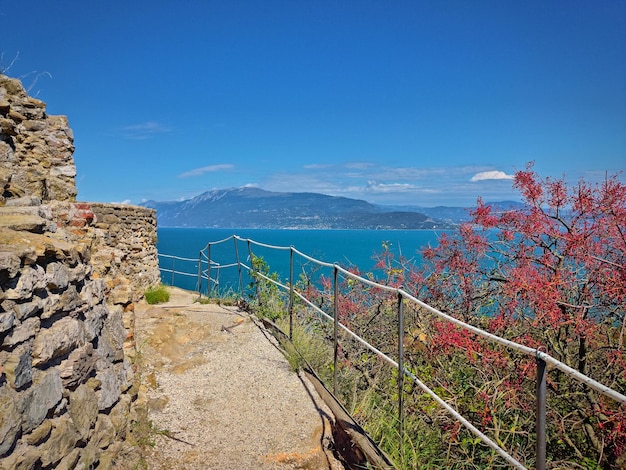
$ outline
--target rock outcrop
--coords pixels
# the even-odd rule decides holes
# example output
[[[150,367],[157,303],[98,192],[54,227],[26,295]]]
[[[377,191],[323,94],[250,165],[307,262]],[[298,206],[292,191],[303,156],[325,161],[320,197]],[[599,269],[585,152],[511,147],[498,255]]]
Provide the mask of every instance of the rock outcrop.
[[[109,468],[128,458],[129,449],[124,440],[129,431],[131,403],[137,394],[133,383],[133,367],[124,349],[133,346],[133,306],[147,288],[159,282],[156,242],[156,216],[154,210],[138,207],[76,202],[75,167],[73,159],[73,135],[64,116],[47,116],[44,103],[28,96],[19,81],[0,75],[0,181],[3,185],[0,206],[0,468],[15,469],[48,468]]]

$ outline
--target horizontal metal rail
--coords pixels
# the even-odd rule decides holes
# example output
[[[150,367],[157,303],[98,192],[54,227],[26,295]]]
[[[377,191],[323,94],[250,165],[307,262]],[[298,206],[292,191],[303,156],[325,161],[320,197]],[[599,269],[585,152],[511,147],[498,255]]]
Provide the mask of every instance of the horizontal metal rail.
[[[158,268],[163,272],[172,273],[184,276],[193,277],[197,277],[197,274],[188,273],[180,271],[164,268]]]
[[[341,330],[391,366],[397,369],[402,377],[407,377],[482,441],[515,468],[522,469],[527,468],[509,454],[459,413],[427,386],[413,373],[402,365],[403,352],[400,348],[400,361],[395,360],[359,336],[339,321],[337,314],[333,317],[314,304],[293,286],[293,254],[297,254],[306,260],[323,267],[332,268],[335,272],[335,285],[337,273],[371,287],[397,295],[399,299],[399,324],[402,325],[402,300],[407,300],[448,322],[473,333],[487,340],[535,358],[538,364],[538,379],[545,369],[545,364],[549,364],[576,380],[620,403],[626,404],[626,396],[579,372],[542,351],[498,336],[459,320],[425,303],[402,289],[381,284],[353,273],[334,263],[325,262],[312,257],[292,247],[270,245],[236,235],[232,235],[222,240],[207,243],[197,260],[166,255],[158,255],[165,257],[198,262],[198,287],[203,278],[218,283],[210,277],[210,267],[214,266],[218,269],[236,267],[240,268],[240,278],[242,268],[256,277],[261,278],[290,293],[290,316],[293,303],[293,296],[297,297],[320,316],[323,320],[335,323],[335,328]],[[290,285],[284,284],[258,271],[242,262],[237,253],[237,262],[221,265],[210,260],[210,247],[233,240],[237,252],[237,241],[247,243],[252,256],[250,245],[290,252]],[[538,403],[537,430],[537,469],[545,469],[545,416],[540,416],[541,412],[545,415],[545,380],[543,380],[543,389],[538,381],[537,396]],[[201,269],[203,263],[207,263],[207,270]],[[176,272],[190,276],[195,274]],[[401,423],[403,414],[400,409]]]
[[[599,392],[619,402],[626,404],[626,396],[579,372],[539,349],[533,348],[505,339],[457,319],[427,304],[401,289],[377,283],[357,275],[343,268],[339,265],[318,260],[303,253],[292,247],[281,247],[269,245],[242,238],[236,235],[232,236],[238,240],[252,243],[263,247],[285,250],[292,250],[304,258],[321,266],[336,268],[340,272],[346,276],[370,286],[387,291],[397,293],[437,316],[449,322],[489,340],[530,356],[541,359],[575,379],[585,384]],[[267,277],[268,281],[275,282]],[[281,285],[284,289],[289,287]]]
[[[459,421],[475,435],[502,457],[512,466],[518,469],[525,470],[527,468],[505,451],[495,442],[483,433],[440,397],[431,389],[406,368],[402,368],[405,375],[415,382],[415,384],[444,408],[451,416]],[[339,322],[337,326],[351,337],[393,367],[399,369],[399,363],[356,334],[347,327]],[[315,305],[299,292],[294,291],[294,294],[321,315],[325,320],[334,321],[334,318]],[[261,273],[254,274],[288,291],[289,287],[268,277]]]
[[[546,353],[538,349],[528,347],[518,343],[497,336],[461,321],[434,308],[405,292],[401,291],[402,295],[434,314],[452,323],[487,339],[494,342],[542,360],[560,370],[569,376],[605,395],[619,402],[626,404],[626,396],[577,371]]]
[[[158,254],[159,257],[167,258],[185,261],[193,261],[194,263],[198,259],[186,258],[173,255],[162,254]]]
[[[175,285],[175,275],[197,278],[198,282],[202,279],[207,279],[215,284],[219,284],[219,279],[208,278],[208,271],[202,269],[202,263],[204,262],[214,266],[224,268],[237,266],[237,263],[229,265],[221,265],[213,261],[198,259],[177,256],[175,255],[164,254],[158,253],[158,257],[171,260],[171,268],[167,268],[160,265],[159,269],[161,273],[171,274],[171,279],[170,281],[171,285]],[[198,273],[192,273],[175,269],[175,261],[190,262],[198,263]]]

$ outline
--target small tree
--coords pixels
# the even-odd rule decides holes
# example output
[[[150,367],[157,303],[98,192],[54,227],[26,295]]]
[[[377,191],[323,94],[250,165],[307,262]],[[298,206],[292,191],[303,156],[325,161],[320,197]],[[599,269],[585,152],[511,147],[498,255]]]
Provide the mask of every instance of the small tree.
[[[403,282],[414,287],[414,293],[424,301],[465,321],[488,328],[491,332],[534,347],[543,347],[549,354],[579,371],[622,393],[626,390],[625,314],[626,306],[626,186],[613,176],[596,185],[582,181],[570,188],[564,179],[540,179],[531,164],[515,174],[514,187],[520,191],[525,204],[523,208],[497,211],[479,199],[470,222],[462,225],[456,234],[441,236],[438,246],[423,251],[424,263],[404,275]],[[550,433],[549,454],[554,460],[579,461],[587,467],[617,468],[626,463],[626,409],[556,371],[549,374],[550,397],[549,412]],[[476,366],[484,370],[488,363],[507,362],[512,358],[465,333],[443,327],[435,322],[431,326],[429,353],[438,358],[450,348],[460,348],[481,359]],[[512,394],[519,395],[523,390],[532,404],[532,380],[514,379],[510,376],[499,383],[499,390],[509,387],[508,406],[524,407],[522,398],[510,401]],[[483,422],[488,425],[498,414],[490,409],[495,397],[481,388],[476,394],[485,404]],[[533,368],[523,364],[517,368],[533,379]]]

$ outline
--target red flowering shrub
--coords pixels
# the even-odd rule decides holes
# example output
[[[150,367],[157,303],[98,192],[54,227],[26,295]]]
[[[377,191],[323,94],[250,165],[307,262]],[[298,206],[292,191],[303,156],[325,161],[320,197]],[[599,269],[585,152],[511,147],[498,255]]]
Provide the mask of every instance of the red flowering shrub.
[[[576,370],[625,395],[626,391],[626,186],[614,176],[595,186],[582,180],[572,188],[562,179],[540,179],[530,165],[515,174],[514,185],[522,195],[524,207],[497,211],[479,199],[471,220],[456,231],[442,234],[437,246],[423,249],[419,265],[393,254],[384,243],[373,271],[384,274],[377,282],[404,290],[440,311],[507,339],[542,350]],[[407,369],[519,461],[530,467],[535,465],[535,421],[536,359],[497,345],[405,301],[403,342]],[[402,468],[489,468],[505,466],[505,462],[450,416],[410,380],[404,380],[405,422],[404,454],[397,452],[398,376],[392,367],[344,332],[339,332],[337,369],[329,368],[338,379],[337,391],[346,406]],[[626,408],[555,369],[548,371],[548,453],[550,468],[626,468]],[[398,294],[362,283],[342,274],[338,276],[338,320],[393,359],[398,361]],[[312,302],[332,317],[336,292],[331,274],[300,289]],[[297,320],[305,329],[333,341],[332,322],[321,321],[318,314],[301,307]],[[373,279],[373,275],[350,270],[354,273]]]
[[[626,187],[615,177],[607,178],[602,184],[594,185],[582,181],[572,188],[564,180],[540,179],[529,166],[515,175],[514,185],[523,195],[525,208],[498,212],[479,200],[470,222],[461,226],[457,234],[441,236],[439,246],[423,250],[423,264],[412,268],[404,277],[413,281],[408,287],[415,296],[444,312],[496,334],[534,348],[541,347],[556,359],[622,393],[626,392],[625,314],[626,310]],[[421,355],[440,364],[451,378],[455,373],[447,364],[472,369],[475,375],[463,378],[464,384],[445,383],[446,387],[457,400],[469,382],[474,397],[466,403],[468,411],[499,440],[506,431],[515,447],[533,449],[517,435],[521,423],[527,434],[532,434],[535,371],[532,359],[518,357],[476,338],[472,333],[432,320],[414,327],[427,334]],[[584,463],[585,468],[619,468],[626,465],[626,409],[558,371],[551,371],[548,378],[549,402],[548,458],[554,461]],[[458,351],[465,355],[466,365],[462,366]]]

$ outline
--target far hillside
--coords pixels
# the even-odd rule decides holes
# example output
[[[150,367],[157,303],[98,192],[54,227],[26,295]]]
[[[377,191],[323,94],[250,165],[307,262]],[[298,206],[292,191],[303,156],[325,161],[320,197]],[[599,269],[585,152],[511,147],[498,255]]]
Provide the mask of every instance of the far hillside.
[[[164,202],[148,201],[141,205],[157,210],[158,223],[160,227],[235,228],[296,229],[442,229],[451,228],[469,219],[469,208],[457,207],[446,207],[424,208],[416,206],[400,206],[396,207],[375,205],[363,200],[332,196],[316,193],[293,193],[273,192],[251,187],[207,191],[189,200]],[[493,204],[507,208],[519,206],[516,202],[505,202]]]

